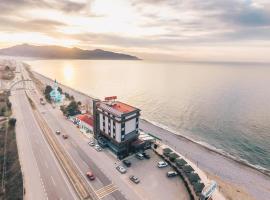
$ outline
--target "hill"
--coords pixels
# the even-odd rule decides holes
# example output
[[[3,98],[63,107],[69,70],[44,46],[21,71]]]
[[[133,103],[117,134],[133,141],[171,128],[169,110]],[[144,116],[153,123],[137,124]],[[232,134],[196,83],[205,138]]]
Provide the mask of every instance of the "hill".
[[[116,52],[105,51],[101,49],[89,50],[84,50],[79,48],[73,47],[75,48],[68,48],[60,46],[36,46],[27,44],[23,44],[21,45],[17,45],[12,47],[0,49],[0,55],[10,56],[31,57],[35,58],[52,59],[70,59],[103,60],[140,60],[136,56],[132,56],[127,54],[115,53]]]

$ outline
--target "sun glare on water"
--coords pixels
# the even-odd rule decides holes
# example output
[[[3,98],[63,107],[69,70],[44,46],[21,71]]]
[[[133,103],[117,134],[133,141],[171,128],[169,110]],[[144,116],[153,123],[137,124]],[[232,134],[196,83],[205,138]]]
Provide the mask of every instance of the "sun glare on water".
[[[72,65],[67,63],[64,65],[63,71],[65,80],[68,81],[69,81],[73,80],[74,76],[74,70]]]

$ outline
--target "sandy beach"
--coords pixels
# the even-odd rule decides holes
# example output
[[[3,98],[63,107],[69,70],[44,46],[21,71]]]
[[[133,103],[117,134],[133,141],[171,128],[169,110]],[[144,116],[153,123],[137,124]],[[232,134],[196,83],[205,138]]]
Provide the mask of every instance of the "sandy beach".
[[[162,142],[170,146],[175,150],[186,157],[193,162],[212,179],[216,180],[219,184],[219,189],[228,199],[243,200],[241,199],[250,200],[254,199],[263,200],[270,200],[270,176],[250,167],[235,161],[234,160],[206,148],[205,147],[186,138],[164,129],[145,120],[140,120],[140,128],[146,132],[154,135],[162,139]],[[92,97],[90,97],[86,94],[79,92],[69,87],[62,85],[60,85],[64,91],[74,96],[78,101],[85,102],[91,101]],[[46,77],[35,72],[35,76],[42,82],[45,84],[51,84],[53,80]]]

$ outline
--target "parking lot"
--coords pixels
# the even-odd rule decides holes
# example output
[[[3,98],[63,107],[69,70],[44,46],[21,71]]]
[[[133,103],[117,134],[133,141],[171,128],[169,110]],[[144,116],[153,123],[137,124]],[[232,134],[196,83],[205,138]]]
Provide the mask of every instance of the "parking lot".
[[[128,160],[132,163],[130,168],[124,166],[121,162],[117,162],[127,169],[127,174],[119,174],[127,183],[131,185],[134,190],[146,199],[165,200],[177,200],[175,199],[184,200],[188,200],[189,196],[184,184],[179,176],[170,178],[165,174],[173,169],[169,166],[162,168],[158,168],[157,163],[161,160],[159,156],[155,154],[152,150],[147,150],[147,152],[151,157],[150,159],[146,159],[140,160],[133,156],[129,157]],[[140,183],[136,184],[130,181],[128,177],[134,175],[140,179]]]

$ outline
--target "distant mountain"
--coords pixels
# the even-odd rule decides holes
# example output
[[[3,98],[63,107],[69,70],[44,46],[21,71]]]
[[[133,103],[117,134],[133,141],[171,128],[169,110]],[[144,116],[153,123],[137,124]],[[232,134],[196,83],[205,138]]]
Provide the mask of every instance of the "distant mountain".
[[[0,50],[0,55],[14,56],[27,57],[41,58],[48,59],[74,59],[105,60],[138,60],[140,59],[135,56],[128,55],[126,54],[116,53],[99,49],[91,50],[85,50],[78,48],[69,48],[58,46],[36,46],[27,44],[23,44],[21,45],[17,45],[12,47],[1,49]]]

